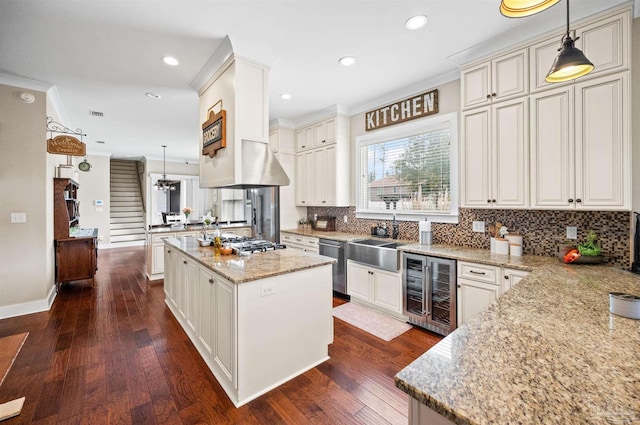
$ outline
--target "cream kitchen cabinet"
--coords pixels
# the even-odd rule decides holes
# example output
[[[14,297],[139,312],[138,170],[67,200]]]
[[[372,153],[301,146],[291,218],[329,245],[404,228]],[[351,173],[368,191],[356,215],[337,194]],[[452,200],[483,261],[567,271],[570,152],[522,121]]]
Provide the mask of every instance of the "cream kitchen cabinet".
[[[319,238],[315,237],[307,236],[303,236],[295,234],[289,233],[281,233],[280,236],[281,243],[285,245],[289,248],[302,250],[308,252],[319,253]]]
[[[402,286],[400,272],[392,272],[365,265],[349,260],[347,262],[347,283],[348,293],[351,297],[352,302],[359,302],[391,314],[397,317],[402,317]]]
[[[164,269],[164,257],[164,240],[169,238],[182,237],[197,237],[198,232],[186,230],[178,230],[178,231],[155,233],[148,233],[146,243],[146,262],[147,276],[149,280],[163,279]]]
[[[247,226],[248,227],[229,227],[223,228],[222,227],[221,232],[226,235],[227,234],[239,236],[244,237],[252,237],[252,228]]]
[[[307,151],[296,155],[296,205],[301,206],[310,206],[314,205],[315,191],[316,170],[315,155],[314,151]]]
[[[529,142],[528,138],[529,118],[527,98],[521,98],[482,108],[474,109],[463,113],[462,124],[461,167],[461,197],[463,206],[472,207],[527,208],[529,201]]]
[[[238,189],[226,189],[222,188],[224,189],[220,189],[220,197],[222,201],[244,200],[244,190]]]
[[[537,93],[531,96],[531,168],[532,172],[531,201],[533,207],[544,209],[625,210],[630,209],[631,187],[629,102],[628,71],[585,81],[553,90]]]
[[[301,151],[331,144],[336,143],[337,134],[336,133],[336,122],[337,118],[332,118],[310,125],[295,132],[296,147],[297,151]]]
[[[528,95],[528,51],[527,48],[507,53],[490,59],[482,63],[463,68],[461,72],[461,88],[462,110],[487,105],[494,102],[510,99],[516,97]]]
[[[591,73],[579,78],[577,82],[629,69],[630,60],[629,56],[630,28],[631,10],[625,10],[584,23],[575,28],[578,38],[576,45],[594,65],[594,69]],[[530,47],[530,84],[532,93],[543,90],[556,88],[562,85],[570,85],[577,80],[572,80],[562,83],[546,83],[545,78],[558,52],[564,32],[556,32],[555,34],[536,43]]]
[[[458,327],[470,320],[487,307],[493,302],[527,276],[530,272],[509,268],[489,265],[458,261],[457,266],[457,283],[458,287],[457,294],[457,298],[458,308],[457,313]]]

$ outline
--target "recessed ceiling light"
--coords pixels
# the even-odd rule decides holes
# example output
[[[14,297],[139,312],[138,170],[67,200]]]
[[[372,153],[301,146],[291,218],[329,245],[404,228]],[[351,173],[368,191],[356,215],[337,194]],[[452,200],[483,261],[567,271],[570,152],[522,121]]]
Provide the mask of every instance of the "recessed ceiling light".
[[[290,94],[286,93],[282,93],[281,95],[280,93],[280,98],[284,100],[289,100],[293,97]]]
[[[170,56],[164,56],[162,59],[164,63],[171,66],[175,66],[179,65],[179,61],[175,58]]]
[[[146,92],[145,95],[150,98],[156,99],[160,99],[161,97],[162,96],[151,92]]]
[[[415,30],[419,29],[423,27],[427,24],[428,20],[428,18],[424,15],[417,15],[408,19],[405,23],[405,27],[409,30]]]
[[[349,56],[345,56],[339,59],[339,63],[343,65],[344,66],[349,66],[353,65],[356,61],[355,57]]]

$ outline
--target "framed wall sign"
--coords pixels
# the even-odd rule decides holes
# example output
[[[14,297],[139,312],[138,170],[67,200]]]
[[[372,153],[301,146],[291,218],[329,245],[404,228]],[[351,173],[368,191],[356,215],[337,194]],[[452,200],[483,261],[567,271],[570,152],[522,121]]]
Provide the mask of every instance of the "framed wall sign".
[[[226,110],[221,109],[217,114],[210,110],[209,113],[208,120],[202,124],[203,140],[202,155],[214,158],[218,150],[226,147]]]
[[[365,113],[365,130],[369,131],[405,122],[411,120],[438,113],[438,90],[434,89],[427,92],[387,105]]]
[[[47,140],[47,152],[54,154],[61,154],[75,156],[82,156],[86,155],[86,144],[74,137],[66,135],[60,135]]]

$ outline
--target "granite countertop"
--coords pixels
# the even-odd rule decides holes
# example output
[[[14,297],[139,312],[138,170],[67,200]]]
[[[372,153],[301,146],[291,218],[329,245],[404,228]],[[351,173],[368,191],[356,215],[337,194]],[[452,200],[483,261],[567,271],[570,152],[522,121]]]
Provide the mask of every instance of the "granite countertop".
[[[169,225],[164,225],[157,227],[152,227],[151,229],[147,229],[147,234],[178,232],[199,231],[203,229],[203,224],[188,224],[185,229],[182,223],[179,226],[173,227]],[[245,222],[243,223],[229,223],[231,224],[220,223],[220,229],[225,229],[247,227],[251,226]],[[214,227],[210,227],[209,230],[213,232]]]
[[[223,277],[233,283],[242,283],[285,274],[307,269],[334,264],[336,260],[328,257],[293,249],[284,249],[250,254],[249,256],[230,255],[220,256],[220,261],[215,261],[213,247],[200,247],[198,241],[193,238],[178,237],[165,239],[165,243],[175,247],[197,261]]]
[[[457,424],[505,424],[512,423],[559,424],[623,424],[640,423],[640,322],[609,314],[609,291],[618,291],[640,295],[640,276],[605,266],[566,265],[553,258],[525,256],[521,258],[491,255],[489,251],[441,246],[422,247],[418,246],[404,246],[405,251],[426,253],[444,257],[533,270],[531,274],[476,317],[456,330],[396,375],[396,385],[413,397]]]

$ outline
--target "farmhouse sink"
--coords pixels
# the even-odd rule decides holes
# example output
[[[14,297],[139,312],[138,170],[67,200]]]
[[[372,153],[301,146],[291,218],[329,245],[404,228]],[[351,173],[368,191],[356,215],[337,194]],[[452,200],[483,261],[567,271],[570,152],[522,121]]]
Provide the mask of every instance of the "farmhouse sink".
[[[346,249],[347,259],[355,261],[375,267],[390,271],[399,271],[400,258],[396,248],[404,244],[401,243],[375,239],[363,239],[349,242],[346,245]]]

